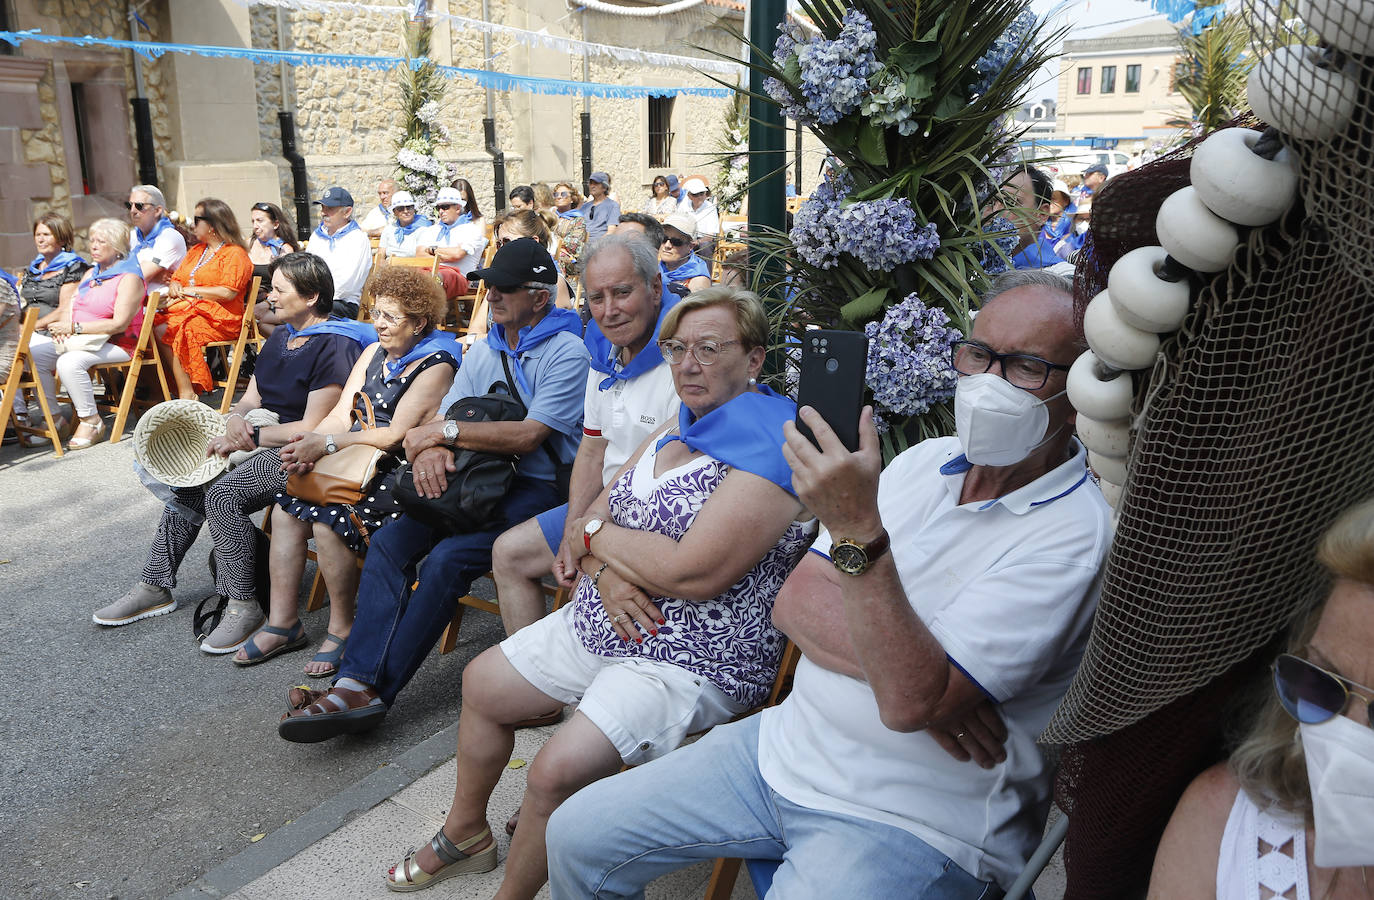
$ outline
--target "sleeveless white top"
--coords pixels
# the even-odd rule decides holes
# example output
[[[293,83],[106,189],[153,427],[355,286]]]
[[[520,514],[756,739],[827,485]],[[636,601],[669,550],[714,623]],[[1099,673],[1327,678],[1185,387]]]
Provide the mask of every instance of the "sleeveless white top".
[[[1263,811],[1256,807],[1243,789],[1238,791],[1222,836],[1216,879],[1216,900],[1260,900],[1260,886],[1273,892],[1273,897],[1288,900],[1310,900],[1307,878],[1305,827],[1301,818],[1272,807]]]

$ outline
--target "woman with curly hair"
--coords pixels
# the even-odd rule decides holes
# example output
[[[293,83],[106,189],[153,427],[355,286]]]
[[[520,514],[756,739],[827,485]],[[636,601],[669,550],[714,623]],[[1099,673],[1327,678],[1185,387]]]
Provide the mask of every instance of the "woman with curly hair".
[[[379,340],[358,359],[335,408],[311,432],[295,434],[281,451],[282,468],[289,472],[307,473],[322,456],[353,444],[364,444],[388,451],[398,450],[408,430],[433,417],[460,363],[461,351],[453,334],[435,329],[445,313],[446,301],[440,286],[428,273],[415,268],[382,265],[371,275],[370,290],[375,299],[370,313]],[[315,538],[319,566],[332,600],[326,643],[304,669],[311,678],[335,675],[353,622],[359,571],[356,562],[372,533],[400,515],[393,491],[399,459],[391,455],[382,466],[382,474],[357,506],[315,505],[281,492],[272,515],[272,592],[268,622],[234,657],[238,665],[252,665],[306,645],[307,639],[296,608],[307,540]],[[355,409],[364,416],[369,405],[377,427],[365,430],[351,421]]]

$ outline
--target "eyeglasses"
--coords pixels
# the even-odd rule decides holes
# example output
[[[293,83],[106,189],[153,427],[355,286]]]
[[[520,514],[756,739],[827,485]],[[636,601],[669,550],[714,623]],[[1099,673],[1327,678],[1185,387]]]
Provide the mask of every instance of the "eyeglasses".
[[[666,181],[660,181],[662,180],[653,182],[653,187],[667,187]]]
[[[1374,688],[1358,684],[1337,674],[1328,671],[1303,658],[1289,654],[1281,654],[1275,661],[1272,668],[1276,694],[1286,712],[1299,722],[1305,724],[1316,724],[1327,721],[1342,713],[1352,695],[1367,703],[1369,726],[1374,730]],[[1350,688],[1357,688],[1368,693],[1362,694]]]
[[[415,211],[416,207],[413,205],[407,205],[405,206],[398,206],[392,207],[393,212]]]
[[[207,224],[212,225],[208,217],[198,215],[193,217],[193,224],[199,224],[203,222]]]
[[[564,197],[572,197],[571,193],[567,191],[561,191],[557,192],[554,192],[553,195],[555,198]]]
[[[1002,377],[1014,386],[1029,391],[1040,390],[1047,381],[1052,370],[1068,371],[1070,366],[1055,364],[1035,356],[1016,354],[999,354],[976,341],[955,341],[952,347],[952,364],[957,373],[968,375],[974,375],[989,372],[994,363],[1001,363]]]
[[[737,340],[719,341],[708,340],[700,342],[689,347],[684,343],[673,340],[667,340],[659,342],[659,347],[661,352],[671,365],[680,365],[685,359],[689,351],[701,366],[709,366],[715,363],[722,349],[727,346],[741,343]]]
[[[517,240],[523,239],[522,236],[508,236],[504,237],[498,237],[495,243],[497,249],[501,248]]]
[[[394,326],[409,317],[404,314],[397,316],[388,313],[379,309],[375,308],[369,312],[369,317],[374,324],[380,323],[389,326]]]
[[[252,210],[266,213],[270,216],[273,212],[271,204],[264,202],[254,204],[251,208]]]
[[[690,243],[690,239],[684,238],[676,238],[665,235],[664,242],[669,244],[676,248],[680,248]]]
[[[435,209],[441,211],[445,211],[455,206],[455,204],[447,203],[440,204],[436,204]]]
[[[128,210],[136,210],[141,212],[148,208],[155,207],[156,204],[149,202],[143,202],[125,201],[123,205]]]

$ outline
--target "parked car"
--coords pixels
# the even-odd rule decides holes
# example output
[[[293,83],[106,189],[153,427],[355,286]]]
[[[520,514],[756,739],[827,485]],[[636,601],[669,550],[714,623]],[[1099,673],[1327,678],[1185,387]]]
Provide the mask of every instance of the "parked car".
[[[1066,175],[1081,175],[1090,165],[1101,164],[1107,166],[1109,179],[1127,171],[1130,155],[1120,150],[1084,150],[1080,148],[1065,148],[1065,153],[1058,158],[1045,163],[1043,167],[1053,177],[1062,177]]]

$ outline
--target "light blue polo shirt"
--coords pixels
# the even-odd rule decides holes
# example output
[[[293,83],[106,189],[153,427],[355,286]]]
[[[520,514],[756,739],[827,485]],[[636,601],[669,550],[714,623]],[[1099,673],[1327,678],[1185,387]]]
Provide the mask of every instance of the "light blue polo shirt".
[[[519,362],[532,389],[533,397],[521,392],[521,398],[529,409],[528,416],[554,429],[549,444],[563,463],[572,463],[581,438],[585,390],[589,367],[589,355],[581,338],[570,332],[560,332],[523,354]],[[466,351],[452,386],[439,405],[442,414],[457,400],[488,393],[493,383],[507,381],[498,350],[492,348],[485,338]],[[539,449],[523,456],[517,467],[519,475],[551,481],[555,478],[554,465],[545,451]],[[512,369],[518,363],[511,358]]]

